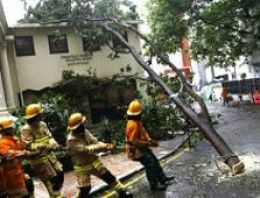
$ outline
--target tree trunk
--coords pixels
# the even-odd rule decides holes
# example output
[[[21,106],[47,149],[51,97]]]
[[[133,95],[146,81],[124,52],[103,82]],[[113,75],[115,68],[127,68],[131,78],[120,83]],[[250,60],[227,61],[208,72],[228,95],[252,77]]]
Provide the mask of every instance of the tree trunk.
[[[205,117],[209,122],[211,122],[211,118],[207,108],[203,100],[197,93],[192,90],[190,85],[181,71],[172,63],[167,55],[163,54],[153,42],[149,40],[146,36],[141,33],[135,28],[123,22],[121,22],[115,19],[112,19],[115,23],[124,28],[126,28],[132,31],[133,32],[142,39],[153,48],[156,54],[161,61],[170,67],[171,67],[172,70],[176,72],[177,76],[179,77],[182,82],[185,89],[190,96],[197,101],[200,107],[201,111]]]
[[[215,77],[215,73],[214,66],[212,65],[210,65],[212,77],[212,83],[214,81]]]
[[[211,144],[216,150],[224,160],[225,163],[232,169],[235,174],[241,172],[244,168],[244,164],[240,160],[234,153],[227,144],[222,138],[215,130],[210,123],[205,117],[201,117],[197,114],[189,107],[185,103],[179,99],[166,83],[159,78],[155,72],[151,69],[137,52],[134,47],[129,44],[123,37],[121,34],[109,26],[108,23],[100,23],[106,30],[110,32],[114,35],[128,48],[135,59],[148,73],[157,84],[162,87],[167,94],[168,94],[170,98],[182,112],[190,118],[197,127],[201,130],[205,137]]]

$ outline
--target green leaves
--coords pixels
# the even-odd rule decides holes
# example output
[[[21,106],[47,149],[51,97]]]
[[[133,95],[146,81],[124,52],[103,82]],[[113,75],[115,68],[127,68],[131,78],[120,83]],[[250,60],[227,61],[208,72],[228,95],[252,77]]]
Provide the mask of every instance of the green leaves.
[[[187,21],[184,17],[183,13],[187,12],[190,6],[190,1],[186,0],[181,1],[173,0],[169,1],[159,0],[153,0],[147,4],[149,12],[148,16],[148,20],[151,30],[152,34],[150,36],[161,48],[161,50],[165,52],[172,53],[176,52],[180,47],[181,40],[186,34],[188,30]]]
[[[59,20],[65,21],[68,19],[70,12],[70,0],[42,0],[38,2],[35,7],[29,7],[25,16],[20,22],[41,22],[41,23],[45,22],[56,21],[61,21]],[[24,0],[25,4],[26,6],[26,1]]]
[[[92,52],[104,45],[109,45],[112,51],[116,51],[111,44],[112,35],[106,31],[95,23],[98,22],[106,22],[111,21],[111,18],[115,18],[128,21],[135,20],[139,18],[136,10],[136,6],[132,4],[132,2],[128,0],[42,0],[34,7],[28,7],[26,16],[20,22],[25,23],[23,22],[51,23],[68,22],[69,25],[73,27],[77,35],[87,40],[89,44],[86,49],[86,53],[92,55]],[[26,0],[22,0],[26,4]]]
[[[241,56],[248,56],[252,55],[253,51],[259,49],[260,39],[260,2],[252,0],[217,0],[199,0],[195,1],[187,0],[154,0],[148,4],[149,16],[149,21],[152,32],[151,37],[160,45],[162,50],[166,53],[172,53],[177,51],[180,47],[180,42],[183,37],[188,37],[191,42],[191,48],[192,54],[195,59],[207,59],[209,65],[224,67],[232,66]]]

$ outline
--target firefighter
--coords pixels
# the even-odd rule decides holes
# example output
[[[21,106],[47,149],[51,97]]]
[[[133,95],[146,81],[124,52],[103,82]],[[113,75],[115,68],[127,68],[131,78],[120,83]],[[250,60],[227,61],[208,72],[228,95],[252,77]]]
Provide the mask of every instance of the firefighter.
[[[142,107],[141,103],[136,99],[129,104],[127,112],[128,120],[126,126],[125,132],[126,138],[126,153],[129,158],[135,161],[139,162],[145,167],[147,178],[149,182],[151,190],[154,191],[162,191],[166,189],[168,183],[175,178],[173,176],[167,177],[164,172],[158,160],[149,147],[157,147],[158,143],[150,138],[147,132],[141,119]]]
[[[3,157],[4,156],[0,155],[0,198],[6,198],[7,196],[7,192],[5,179],[3,173],[3,169],[2,165]]]
[[[62,187],[64,179],[64,175],[62,165],[57,159],[53,151],[57,149],[60,149],[60,145],[55,141],[45,122],[43,122],[41,118],[41,114],[44,110],[40,104],[31,104],[26,108],[25,113],[25,119],[27,120],[27,124],[23,127],[21,137],[22,142],[28,152],[37,153],[29,158],[29,162],[32,169],[43,182],[45,185],[49,193],[51,198],[57,198],[62,197],[60,191]]]
[[[77,197],[82,198],[90,197],[89,193],[91,189],[91,175],[95,175],[104,181],[112,187],[118,193],[120,198],[128,198],[133,197],[133,195],[125,191],[125,189],[121,182],[116,179],[114,175],[103,165],[100,159],[96,154],[101,151],[112,150],[115,146],[112,144],[107,144],[99,141],[85,128],[84,123],[87,118],[80,113],[74,113],[69,117],[68,122],[68,129],[70,133],[67,139],[67,146],[68,152],[71,157],[77,178],[79,191]]]
[[[1,183],[3,182],[5,183],[6,191],[6,195],[10,198],[14,197],[15,198],[28,197],[28,193],[26,184],[25,179],[25,175],[22,169],[22,165],[21,160],[25,155],[26,157],[26,152],[23,147],[21,143],[14,135],[14,126],[13,122],[9,119],[2,119],[0,122],[0,131],[2,135],[2,137],[0,140],[0,153],[2,156],[3,161],[2,162],[2,174]]]

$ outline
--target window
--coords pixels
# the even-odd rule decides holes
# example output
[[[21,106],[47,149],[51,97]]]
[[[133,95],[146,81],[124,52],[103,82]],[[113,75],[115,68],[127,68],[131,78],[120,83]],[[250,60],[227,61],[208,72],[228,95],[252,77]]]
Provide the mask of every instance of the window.
[[[112,38],[112,42],[114,50],[115,49],[125,49],[126,48],[124,44],[122,44],[120,40],[115,36],[113,34]],[[128,35],[126,31],[122,34],[124,38],[128,43]]]
[[[61,35],[49,35],[48,38],[49,46],[49,50],[51,54],[60,53],[68,53],[69,51],[68,49],[67,38],[65,34]]]
[[[15,45],[16,55],[19,56],[31,56],[35,55],[35,52],[33,38],[32,36],[16,36],[15,39]]]
[[[101,50],[100,44],[99,46],[93,46],[93,45],[87,38],[83,38],[82,40],[83,44],[83,48],[84,52],[90,52],[97,51]]]

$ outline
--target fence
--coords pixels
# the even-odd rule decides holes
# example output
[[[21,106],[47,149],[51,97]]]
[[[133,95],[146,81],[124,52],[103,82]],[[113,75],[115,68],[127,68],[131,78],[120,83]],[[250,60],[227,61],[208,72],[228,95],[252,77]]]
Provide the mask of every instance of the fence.
[[[253,78],[251,79],[238,80],[232,81],[228,81],[222,82],[222,86],[228,89],[229,93],[233,94],[237,94],[241,93],[242,94],[247,94],[252,93],[256,90],[260,90],[260,78]]]

